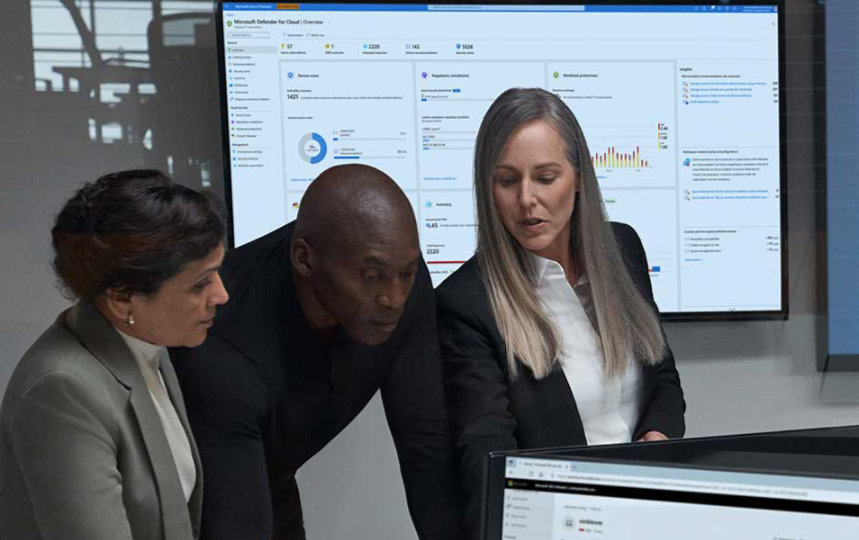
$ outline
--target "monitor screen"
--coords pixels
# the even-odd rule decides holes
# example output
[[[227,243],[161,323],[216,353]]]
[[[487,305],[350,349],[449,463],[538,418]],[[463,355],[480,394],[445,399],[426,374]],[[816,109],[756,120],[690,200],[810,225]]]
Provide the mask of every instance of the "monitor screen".
[[[859,533],[859,480],[712,470],[618,463],[594,460],[507,456],[502,458],[504,483],[493,483],[500,491],[499,504],[490,512],[486,540],[573,540],[590,539],[613,540],[721,540],[729,538],[733,540],[826,540],[857,537]]]
[[[295,219],[304,189],[322,171],[336,164],[365,163],[383,170],[399,184],[412,202],[419,228],[422,252],[436,285],[475,253],[476,237],[472,171],[474,139],[485,110],[503,90],[513,87],[542,87],[558,95],[575,113],[585,134],[609,219],[633,225],[645,246],[656,303],[663,315],[676,318],[781,316],[786,313],[783,215],[779,3],[751,2],[739,4],[528,4],[221,3],[219,16],[227,173],[233,245],[243,244]]]
[[[859,265],[859,243],[855,240],[859,229],[859,185],[856,181],[856,171],[859,166],[856,149],[859,144],[859,134],[855,128],[859,112],[859,105],[851,88],[859,81],[859,58],[856,54],[856,27],[849,21],[856,21],[859,16],[859,3],[848,0],[830,0],[825,7],[826,49],[826,139],[827,150],[826,173],[826,228],[827,270],[826,274],[827,298],[826,341],[828,354],[822,370],[840,371],[844,370],[859,371],[859,312],[856,308],[859,297],[859,282],[856,278]]]

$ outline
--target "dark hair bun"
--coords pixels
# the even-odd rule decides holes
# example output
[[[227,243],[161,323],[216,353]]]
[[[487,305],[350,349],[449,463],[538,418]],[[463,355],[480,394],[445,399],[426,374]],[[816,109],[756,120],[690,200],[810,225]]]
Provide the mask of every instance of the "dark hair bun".
[[[63,207],[52,230],[52,242],[55,254],[54,268],[65,289],[73,296],[92,299],[109,289],[127,293],[155,294],[165,280],[179,273],[186,264],[204,257],[223,241],[225,226],[217,205],[210,197],[174,182],[161,172],[154,170],[130,170],[105,175],[83,186]]]

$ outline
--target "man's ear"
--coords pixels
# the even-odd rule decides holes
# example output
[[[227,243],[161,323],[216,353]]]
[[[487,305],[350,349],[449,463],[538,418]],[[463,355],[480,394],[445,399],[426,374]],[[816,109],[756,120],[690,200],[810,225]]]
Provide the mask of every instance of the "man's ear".
[[[291,263],[295,272],[306,279],[312,276],[314,263],[314,253],[312,248],[305,238],[301,237],[293,238],[291,245]]]

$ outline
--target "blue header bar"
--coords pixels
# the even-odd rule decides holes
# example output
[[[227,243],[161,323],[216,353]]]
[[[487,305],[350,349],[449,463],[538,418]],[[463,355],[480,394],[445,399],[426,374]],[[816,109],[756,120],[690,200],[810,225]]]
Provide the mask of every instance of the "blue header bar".
[[[369,4],[357,3],[353,4],[309,3],[223,3],[223,12],[234,11],[242,12],[253,11],[278,11],[286,13],[300,11],[335,11],[358,12],[370,11],[401,12],[574,12],[605,13],[713,13],[717,14],[734,13],[778,13],[778,6],[770,5],[617,5],[516,5],[422,4]]]

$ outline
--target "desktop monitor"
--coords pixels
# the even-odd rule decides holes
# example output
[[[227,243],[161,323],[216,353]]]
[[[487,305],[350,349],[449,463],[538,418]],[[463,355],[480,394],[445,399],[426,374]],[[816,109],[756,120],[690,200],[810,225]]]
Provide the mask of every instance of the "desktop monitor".
[[[490,465],[484,540],[690,540],[828,540],[859,537],[859,478],[840,478],[797,473],[753,472],[590,457],[511,453],[493,455]]]
[[[779,0],[702,3],[698,2],[452,3],[300,3],[222,2],[217,7],[227,194],[232,216],[231,241],[237,247],[295,219],[304,189],[321,171],[336,164],[363,163],[378,167],[396,180],[412,202],[420,233],[421,250],[436,285],[474,254],[476,243],[472,164],[475,135],[486,109],[501,92],[511,87],[542,87],[558,95],[576,113],[585,133],[609,218],[632,224],[644,242],[656,304],[666,319],[785,317],[787,312],[785,230],[782,62],[783,2]]]

